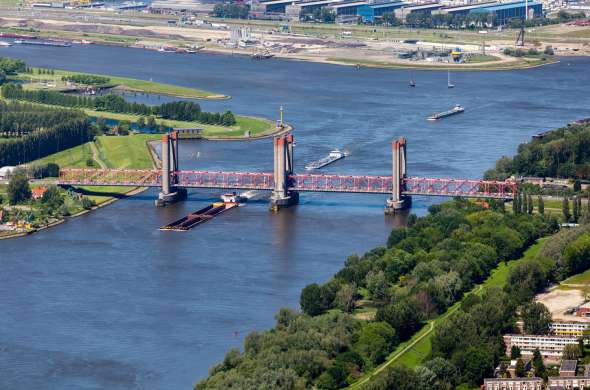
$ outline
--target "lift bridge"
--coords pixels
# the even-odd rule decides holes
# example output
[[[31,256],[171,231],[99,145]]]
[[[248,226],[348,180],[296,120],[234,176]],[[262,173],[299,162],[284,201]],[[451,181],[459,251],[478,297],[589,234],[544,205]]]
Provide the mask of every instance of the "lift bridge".
[[[292,134],[285,134],[274,137],[274,172],[233,172],[190,170],[180,170],[178,159],[178,132],[172,132],[162,137],[162,169],[146,170],[120,169],[61,169],[57,185],[82,186],[128,186],[161,188],[156,204],[163,205],[183,199],[186,195],[186,188],[199,188],[233,190],[260,190],[271,191],[271,209],[276,210],[298,203],[299,192],[323,192],[385,194],[389,195],[385,208],[386,212],[391,213],[408,207],[411,201],[411,196],[434,196],[478,198],[512,199],[517,191],[517,184],[513,181],[492,181],[476,179],[411,177],[407,175],[406,163],[407,159],[406,139],[401,138],[392,142],[392,174],[388,176],[356,176],[336,174],[300,174],[294,172],[294,138]]]

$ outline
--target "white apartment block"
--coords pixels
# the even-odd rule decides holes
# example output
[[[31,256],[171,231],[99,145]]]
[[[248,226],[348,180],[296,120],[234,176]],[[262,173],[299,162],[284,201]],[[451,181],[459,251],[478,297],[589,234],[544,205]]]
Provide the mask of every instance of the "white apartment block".
[[[584,376],[574,376],[570,377],[548,377],[548,388],[562,388],[567,390],[582,389],[586,387],[590,387],[590,377]]]
[[[509,356],[512,346],[518,346],[522,355],[530,357],[533,354],[534,350],[538,348],[543,357],[555,361],[559,361],[564,347],[569,344],[578,344],[578,337],[555,335],[533,335],[512,334],[508,335],[504,335],[504,342],[506,346],[506,352]]]
[[[542,378],[533,377],[531,378],[490,378],[484,379],[484,389],[487,390],[543,390],[543,382]]]
[[[569,336],[578,337],[578,338],[590,334],[590,323],[584,322],[555,322],[550,325],[550,332],[555,335]]]

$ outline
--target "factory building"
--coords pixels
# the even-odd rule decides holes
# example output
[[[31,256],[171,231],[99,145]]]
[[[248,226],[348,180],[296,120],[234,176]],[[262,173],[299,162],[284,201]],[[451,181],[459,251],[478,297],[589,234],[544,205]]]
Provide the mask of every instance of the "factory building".
[[[526,17],[528,10],[528,18],[530,19],[542,16],[542,3],[534,1],[517,1],[519,2],[503,3],[474,9],[469,12],[472,13],[495,13],[496,25],[506,25],[513,19],[521,19]]]
[[[378,18],[382,17],[386,13],[394,13],[396,9],[400,8],[407,4],[407,3],[397,0],[399,1],[392,1],[378,2],[366,4],[359,6],[357,10],[357,16],[361,17],[363,23],[372,23]]]
[[[404,23],[407,21],[407,17],[411,14],[416,13],[425,13],[430,14],[434,11],[440,9],[444,7],[441,3],[428,3],[426,4],[421,4],[417,5],[405,6],[395,9],[394,14],[395,12],[395,17]]]

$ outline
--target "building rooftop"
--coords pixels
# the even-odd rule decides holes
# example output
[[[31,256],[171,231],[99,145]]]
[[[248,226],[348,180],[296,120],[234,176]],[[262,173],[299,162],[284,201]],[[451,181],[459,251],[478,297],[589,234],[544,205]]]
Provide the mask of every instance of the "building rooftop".
[[[506,3],[495,5],[479,8],[472,10],[472,12],[492,12],[510,9],[514,8],[518,8],[526,6],[531,7],[533,6],[542,5],[542,3],[534,1],[529,1],[528,4],[524,1],[517,1],[519,2]]]
[[[485,377],[484,382],[504,382],[508,381],[527,382],[542,381],[542,378],[536,377],[524,377],[522,378],[518,377],[516,378],[486,378]]]
[[[407,3],[400,1],[390,1],[388,2],[375,3],[371,3],[367,4],[372,8],[375,9],[391,7],[396,6],[402,6]]]
[[[354,6],[358,6],[367,4],[367,1],[358,1],[352,0],[354,1],[344,1],[331,5],[330,4],[330,8],[335,9],[350,7]]]
[[[563,360],[560,367],[560,372],[563,371],[571,371],[575,372],[577,368],[577,360]]]

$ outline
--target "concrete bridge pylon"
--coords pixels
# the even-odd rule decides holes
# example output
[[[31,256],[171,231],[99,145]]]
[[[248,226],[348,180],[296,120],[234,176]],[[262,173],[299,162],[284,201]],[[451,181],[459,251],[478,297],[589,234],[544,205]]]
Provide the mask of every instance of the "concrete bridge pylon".
[[[277,211],[282,208],[288,207],[297,204],[299,200],[299,192],[289,189],[291,186],[291,177],[294,173],[294,147],[293,149],[294,138],[292,134],[286,134],[274,137],[273,141],[274,161],[273,175],[274,183],[274,187],[270,199],[270,207],[271,211]]]
[[[173,131],[162,136],[162,149],[161,154],[162,158],[161,177],[161,190],[155,202],[156,206],[161,207],[185,199],[187,195],[186,189],[178,186],[179,183],[177,173],[179,171],[178,144],[179,139],[177,131]]]
[[[403,192],[406,191],[405,184],[405,180],[407,177],[407,149],[406,151],[407,144],[405,138],[402,137],[392,142],[392,196],[386,201],[385,214],[393,214],[402,210],[409,208],[411,204],[411,196],[403,195]]]

